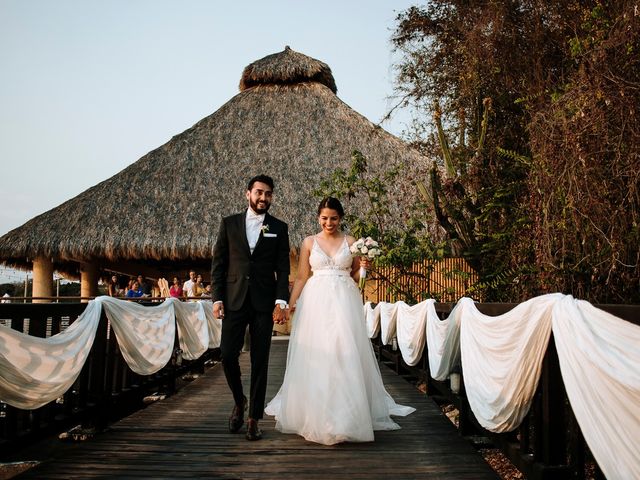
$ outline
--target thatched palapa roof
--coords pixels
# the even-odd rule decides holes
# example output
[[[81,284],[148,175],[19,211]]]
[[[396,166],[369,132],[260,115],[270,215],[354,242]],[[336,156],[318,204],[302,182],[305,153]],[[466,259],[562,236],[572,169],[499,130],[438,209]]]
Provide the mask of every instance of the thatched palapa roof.
[[[425,159],[405,143],[369,121],[340,100],[330,68],[324,63],[287,48],[283,51],[263,58],[246,67],[240,82],[240,92],[215,112],[110,178],[85,191],[74,198],[34,218],[0,238],[0,260],[13,266],[29,267],[30,260],[40,255],[53,258],[55,269],[71,271],[79,261],[92,261],[105,270],[123,271],[125,265],[146,265],[162,273],[199,265],[204,272],[210,260],[221,216],[236,212],[246,207],[245,190],[248,179],[259,172],[271,175],[275,181],[274,202],[270,212],[289,223],[292,246],[297,246],[305,236],[316,231],[315,209],[318,201],[310,192],[336,168],[349,166],[353,149],[358,149],[366,156],[372,171],[381,171],[394,164],[425,165]]]
[[[338,93],[334,78],[328,65],[320,61],[294,51],[288,45],[283,52],[269,55],[251,64],[245,68],[240,81],[240,92],[259,85],[291,85],[303,82],[314,82],[327,86],[334,94]]]

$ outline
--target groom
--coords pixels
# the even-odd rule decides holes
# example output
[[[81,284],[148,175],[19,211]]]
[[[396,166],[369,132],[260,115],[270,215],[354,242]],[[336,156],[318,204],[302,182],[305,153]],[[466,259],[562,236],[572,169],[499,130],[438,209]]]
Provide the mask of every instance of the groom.
[[[229,430],[233,433],[238,432],[244,423],[244,413],[249,405],[246,437],[249,441],[262,439],[262,433],[257,424],[263,415],[267,380],[268,361],[273,327],[273,322],[284,323],[288,307],[289,243],[287,224],[268,214],[272,199],[274,186],[272,178],[265,175],[258,175],[249,181],[246,193],[248,209],[239,214],[228,216],[222,220],[213,253],[212,272],[214,317],[222,319],[221,357],[226,378],[233,395],[235,403],[229,422]],[[249,326],[251,345],[251,378],[249,402],[243,392],[239,359],[247,325]]]

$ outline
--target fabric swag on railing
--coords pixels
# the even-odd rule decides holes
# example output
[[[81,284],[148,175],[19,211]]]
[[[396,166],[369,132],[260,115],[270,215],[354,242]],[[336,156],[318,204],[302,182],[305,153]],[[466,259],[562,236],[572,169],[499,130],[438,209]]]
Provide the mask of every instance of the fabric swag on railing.
[[[570,403],[588,445],[606,478],[640,478],[640,327],[596,308],[589,303],[563,294],[547,294],[524,302],[505,314],[493,317],[482,314],[471,299],[462,297],[445,320],[438,319],[433,299],[410,307],[403,302],[377,304],[374,309],[369,302],[364,307],[368,333],[372,339],[380,330],[383,344],[390,344],[395,336],[403,359],[408,365],[417,365],[426,342],[430,373],[434,379],[444,381],[461,367],[464,375],[465,389],[470,406],[479,423],[488,430],[495,432],[511,431],[518,427],[529,410],[540,378],[542,363],[552,331],[559,359],[561,373]]]
[[[103,295],[90,302],[82,314],[64,331],[48,338],[37,338],[0,325],[0,400],[17,408],[26,409],[38,408],[60,397],[73,385],[86,361],[94,341],[103,307],[114,332],[124,359],[133,371],[141,375],[149,375],[157,372],[168,363],[173,353],[177,323],[179,342],[183,358],[190,360],[197,359],[209,348],[218,347],[220,342],[221,321],[213,318],[211,301],[203,301],[183,303],[171,297],[159,305],[149,307]]]

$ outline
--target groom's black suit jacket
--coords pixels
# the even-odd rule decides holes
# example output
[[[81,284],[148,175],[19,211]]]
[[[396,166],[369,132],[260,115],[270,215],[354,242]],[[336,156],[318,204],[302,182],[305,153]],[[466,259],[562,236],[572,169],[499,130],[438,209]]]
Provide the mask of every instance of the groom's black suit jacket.
[[[214,302],[222,300],[226,310],[240,310],[248,293],[255,311],[273,311],[276,299],[289,300],[288,278],[290,269],[288,228],[287,224],[267,213],[263,223],[263,228],[252,255],[247,240],[245,223],[246,211],[223,218],[214,249],[212,265],[212,298]]]

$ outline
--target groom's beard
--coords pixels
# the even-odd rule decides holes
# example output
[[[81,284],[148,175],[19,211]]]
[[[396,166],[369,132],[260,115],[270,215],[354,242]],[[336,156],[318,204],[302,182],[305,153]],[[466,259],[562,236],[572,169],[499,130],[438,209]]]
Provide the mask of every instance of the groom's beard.
[[[270,206],[270,202],[265,201],[259,202],[254,202],[254,201],[250,199],[249,203],[251,208],[255,213],[259,214],[263,214],[267,212],[269,210]]]

